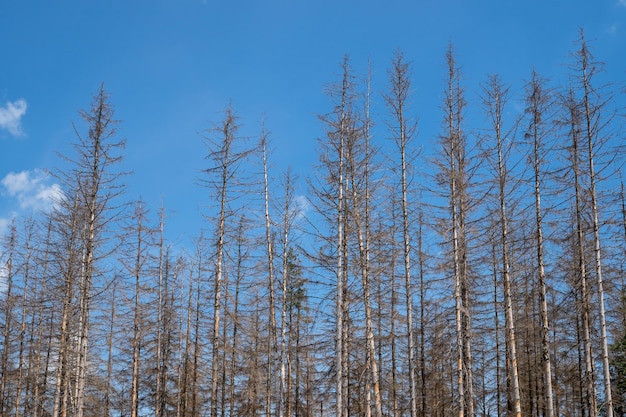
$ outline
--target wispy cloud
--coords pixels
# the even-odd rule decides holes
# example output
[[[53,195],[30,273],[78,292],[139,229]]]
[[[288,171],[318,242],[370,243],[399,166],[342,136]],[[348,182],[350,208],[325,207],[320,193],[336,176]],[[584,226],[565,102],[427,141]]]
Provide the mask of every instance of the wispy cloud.
[[[8,231],[11,220],[7,218],[0,218],[0,238],[5,235]]]
[[[47,211],[53,208],[62,196],[61,187],[55,183],[51,183],[49,175],[45,172],[38,169],[30,171],[24,171],[16,173],[12,172],[6,175],[0,182],[4,189],[6,194],[18,200],[21,209],[30,209]]]
[[[617,4],[619,5],[617,6],[626,7],[626,0],[618,0]]]
[[[4,107],[0,106],[0,130],[6,130],[10,134],[14,136],[22,136],[24,135],[21,124],[21,118],[25,115],[27,108],[26,100],[20,99],[14,102],[8,101]]]
[[[295,197],[295,217],[296,219],[300,219],[306,217],[307,214],[310,209],[311,205],[309,201],[306,196],[300,195]]]

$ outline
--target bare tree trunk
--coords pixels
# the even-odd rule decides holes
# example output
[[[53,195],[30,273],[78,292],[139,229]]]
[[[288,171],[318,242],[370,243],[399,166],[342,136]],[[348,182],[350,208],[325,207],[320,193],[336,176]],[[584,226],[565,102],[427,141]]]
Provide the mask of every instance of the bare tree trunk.
[[[448,70],[447,88],[444,106],[444,122],[445,130],[440,139],[442,147],[442,160],[440,164],[443,180],[447,182],[450,219],[450,229],[445,232],[451,243],[451,257],[454,282],[456,352],[456,387],[459,417],[464,417],[467,411],[468,417],[474,417],[474,403],[471,343],[471,326],[468,267],[468,256],[466,223],[468,214],[468,203],[467,187],[470,175],[467,171],[466,150],[466,141],[462,127],[463,114],[465,105],[464,92],[459,83],[460,74],[455,62],[451,44],[446,55]]]
[[[14,417],[20,417],[21,413],[21,404],[24,388],[25,347],[26,343],[27,317],[27,304],[31,302],[29,285],[30,285],[31,274],[30,270],[32,254],[32,243],[34,232],[34,224],[31,218],[25,225],[25,229],[24,256],[22,262],[22,269],[23,283],[21,312],[20,316],[18,358],[16,384],[15,404],[14,408],[15,410]]]
[[[494,289],[493,294],[494,320],[495,355],[496,395],[496,415],[502,415],[501,382],[501,360],[500,321],[499,315],[500,309],[498,291],[497,250],[495,242],[493,242],[491,251],[492,255],[493,277],[493,285]]]
[[[180,285],[181,289],[180,300],[181,305],[180,320],[179,353],[179,364],[178,387],[177,416],[182,417],[188,415],[189,403],[189,395],[191,359],[191,331],[193,296],[194,289],[193,268],[189,268],[189,279],[188,283],[186,309],[181,308],[184,304],[184,282],[182,279]]]
[[[336,412],[338,417],[348,417],[347,402],[347,392],[345,392],[345,384],[347,376],[346,371],[345,345],[346,347],[344,316],[346,302],[345,297],[346,277],[345,268],[348,268],[345,264],[345,243],[346,239],[344,233],[345,214],[344,201],[344,144],[342,137],[339,153],[338,201],[337,220],[337,278],[336,311],[336,361],[337,365],[336,388]]]
[[[510,263],[509,258],[510,254],[509,231],[509,216],[507,212],[507,179],[509,175],[509,171],[507,167],[503,148],[506,133],[502,131],[503,113],[509,89],[504,88],[498,76],[491,76],[485,88],[485,104],[491,118],[494,138],[497,151],[497,169],[499,210],[500,236],[502,267],[502,275],[504,291],[505,325],[506,329],[508,352],[510,364],[509,371],[512,393],[511,399],[514,413],[516,417],[521,417],[521,399],[519,378],[515,324],[512,297]]]
[[[57,355],[53,417],[65,417],[68,411],[69,371],[68,369],[71,358],[70,353],[71,349],[70,342],[70,326],[69,319],[72,312],[72,304],[74,299],[75,283],[76,278],[74,270],[76,261],[75,246],[78,239],[77,235],[78,213],[78,198],[75,194],[73,197],[73,204],[71,208],[66,207],[67,214],[71,219],[64,225],[64,219],[60,219],[59,224],[55,226],[60,234],[67,230],[67,236],[61,236],[62,242],[60,242],[61,250],[66,250],[65,261],[62,267],[62,274],[64,282],[63,303],[59,333],[59,345]]]
[[[224,255],[224,244],[225,228],[226,208],[227,178],[228,172],[224,166],[222,180],[222,187],[220,191],[220,210],[218,227],[217,232],[217,238],[216,255],[217,255],[215,276],[214,289],[213,314],[213,324],[211,341],[212,345],[211,378],[211,410],[210,417],[218,417],[218,382],[219,364],[218,357],[220,345],[220,333],[221,307]]]
[[[541,204],[541,192],[542,184],[541,180],[542,170],[541,163],[542,157],[541,152],[543,144],[543,120],[545,111],[550,99],[543,88],[544,81],[533,71],[532,78],[527,88],[527,110],[530,120],[529,133],[533,143],[533,156],[536,238],[536,259],[538,270],[539,300],[541,327],[541,362],[543,366],[543,390],[545,405],[545,417],[555,417],[552,381],[552,376],[549,315],[547,300],[547,289],[544,259],[543,214]]]
[[[570,134],[572,142],[571,154],[572,172],[574,177],[576,234],[576,245],[578,265],[578,273],[580,289],[580,299],[582,312],[581,319],[584,354],[584,362],[583,385],[585,389],[584,401],[590,417],[597,417],[597,398],[595,386],[595,378],[590,330],[590,312],[588,282],[586,267],[586,260],[584,244],[582,202],[580,178],[581,174],[579,166],[580,151],[579,147],[580,115],[575,102],[571,96],[570,101],[567,103],[571,126]]]
[[[141,273],[143,265],[144,251],[144,221],[145,213],[141,201],[136,205],[135,216],[136,223],[134,232],[136,240],[135,245],[136,250],[133,268],[133,273],[135,280],[135,287],[133,311],[133,328],[132,349],[132,361],[131,406],[131,417],[137,417],[139,412],[139,381],[140,359],[141,330],[140,327],[140,311]]]
[[[220,340],[220,328],[221,324],[223,283],[225,274],[224,270],[227,229],[227,220],[231,214],[229,204],[232,198],[233,189],[236,184],[236,172],[239,161],[248,155],[251,151],[237,151],[237,142],[241,139],[237,135],[238,127],[237,118],[231,106],[227,106],[223,120],[210,131],[215,137],[205,137],[208,153],[207,158],[210,162],[210,167],[204,170],[208,177],[204,182],[207,188],[213,189],[213,197],[217,205],[215,240],[215,257],[213,315],[213,321],[211,339],[212,346],[211,365],[211,408],[210,417],[218,417],[218,401],[220,364],[218,358],[224,341]]]
[[[65,394],[64,392],[68,351],[69,348],[67,339],[67,318],[69,314],[68,300],[69,294],[66,289],[61,322],[61,337],[58,354],[58,360],[56,366],[55,389],[53,415],[53,417],[62,417],[66,415],[66,410],[67,406],[65,400]]]
[[[234,305],[233,310],[232,348],[230,355],[230,377],[229,381],[230,389],[230,413],[235,412],[236,404],[236,399],[235,395],[236,391],[235,380],[237,372],[237,366],[239,343],[239,327],[240,315],[239,311],[240,303],[240,290],[244,272],[241,268],[243,260],[246,255],[245,244],[245,231],[247,226],[245,216],[240,216],[237,232],[237,254],[238,266],[235,283],[233,302]]]
[[[116,305],[117,301],[116,297],[117,285],[117,280],[115,280],[112,285],[109,322],[106,344],[107,344],[107,373],[105,391],[104,415],[108,417],[111,413],[112,398],[111,400],[113,382],[112,384],[113,374],[113,359],[114,355],[113,352],[116,316]]]
[[[35,348],[36,350],[33,367],[34,378],[32,417],[39,417],[40,410],[44,408],[40,403],[41,399],[41,393],[46,394],[47,384],[48,379],[52,379],[49,375],[49,367],[52,345],[50,341],[53,332],[54,312],[50,312],[50,321],[46,330],[49,338],[46,344],[46,350],[43,368],[41,362],[42,362],[41,353],[44,348],[44,319],[45,304],[43,301],[46,288],[41,282],[38,291],[38,298],[40,301],[38,308],[37,319],[37,326],[35,326],[35,319],[33,316],[33,328],[37,327]],[[38,262],[42,268],[41,276],[47,278],[50,261],[52,225],[52,221],[50,218],[47,223],[46,231],[46,235],[43,252],[43,258],[38,259]]]
[[[392,409],[391,412],[392,417],[399,417],[400,413],[398,395],[397,367],[396,328],[397,313],[396,310],[396,259],[398,251],[396,247],[397,243],[396,239],[397,217],[395,208],[397,205],[394,196],[390,196],[391,203],[392,221],[393,229],[390,234],[390,263],[389,267],[390,271],[390,275],[389,279],[390,283],[390,327],[389,331],[390,347],[391,376],[390,399]]]
[[[10,231],[7,240],[6,251],[9,254],[4,266],[4,278],[6,290],[3,295],[6,301],[3,304],[4,314],[3,347],[0,365],[0,413],[8,413],[10,408],[6,398],[6,393],[9,382],[9,353],[11,349],[11,340],[10,336],[13,329],[12,324],[14,297],[13,291],[14,267],[14,257],[16,252],[17,238],[17,232],[14,220],[10,227]]]
[[[161,417],[164,413],[162,405],[163,403],[164,389],[163,387],[165,383],[162,378],[163,356],[163,326],[162,328],[164,313],[164,296],[163,292],[164,286],[164,265],[165,261],[164,233],[165,211],[162,206],[160,217],[159,228],[159,248],[158,261],[157,310],[157,329],[155,367],[156,374],[155,395],[155,417]]]
[[[295,190],[291,173],[289,169],[284,178],[284,198],[282,218],[282,262],[281,321],[280,375],[281,387],[280,394],[284,402],[285,416],[292,416],[291,367],[291,350],[287,343],[288,333],[290,341],[293,334],[293,317],[291,313],[294,307],[298,307],[299,300],[290,299],[298,295],[289,290],[294,286],[291,275],[290,252],[290,236],[295,214],[292,204],[295,197]],[[296,416],[299,415],[299,378],[300,373],[299,362],[299,320],[296,324],[296,381],[295,408]]]
[[[327,166],[333,172],[332,185],[337,195],[330,197],[336,200],[336,234],[334,243],[336,259],[335,273],[336,279],[335,314],[336,325],[335,332],[335,366],[336,370],[335,385],[335,412],[338,417],[348,417],[348,380],[347,357],[346,353],[347,343],[346,291],[347,287],[347,254],[346,233],[345,229],[347,221],[346,192],[346,149],[346,143],[351,121],[350,109],[351,91],[352,87],[350,79],[349,58],[345,56],[342,65],[343,72],[341,86],[332,92],[340,97],[333,115],[337,120],[327,120],[329,127],[328,136],[337,158],[334,166]]]
[[[197,258],[197,269],[196,286],[197,286],[194,310],[194,343],[193,362],[192,387],[190,410],[190,417],[198,417],[200,414],[199,383],[200,371],[199,372],[201,350],[200,343],[200,315],[202,287],[201,283],[203,267],[203,253],[201,247],[202,237],[200,237],[198,245],[199,247]],[[233,343],[235,343],[236,333],[233,337]]]
[[[365,317],[366,349],[367,365],[369,369],[369,383],[372,387],[367,387],[367,392],[370,396],[373,388],[376,417],[382,417],[382,401],[380,392],[378,366],[377,361],[371,308],[370,269],[370,193],[370,161],[371,157],[369,123],[369,78],[368,80],[368,91],[366,101],[366,114],[364,138],[365,139],[362,160],[356,161],[359,144],[354,144],[355,138],[350,138],[346,156],[347,174],[352,192],[352,207],[349,213],[353,219],[357,237],[359,256],[359,268],[362,280]],[[371,401],[366,401],[367,413],[371,416]],[[357,172],[357,165],[363,165],[362,172]],[[359,184],[363,181],[363,191],[359,192]],[[361,217],[361,210],[364,214],[364,218]]]
[[[585,41],[582,29],[580,35],[581,48],[578,53],[581,74],[579,78],[582,83],[584,112],[583,133],[587,142],[587,157],[590,193],[592,206],[594,241],[595,267],[597,285],[602,355],[604,390],[607,417],[613,417],[613,407],[609,355],[609,349],[607,336],[603,278],[602,277],[602,261],[599,226],[599,213],[596,188],[597,180],[594,163],[594,142],[599,134],[599,121],[601,106],[595,105],[591,103],[593,90],[591,85],[591,81],[594,71],[593,64],[589,62],[591,56]]]
[[[263,128],[261,136],[261,147],[263,168],[264,200],[264,209],[267,257],[269,301],[269,339],[267,345],[267,352],[266,397],[266,416],[270,417],[271,413],[272,392],[271,385],[275,363],[275,352],[277,348],[276,305],[274,261],[274,253],[272,231],[272,227],[269,209],[270,198],[269,193],[269,184],[267,160],[267,134]],[[280,381],[280,388],[277,394],[278,403],[276,412],[278,417],[283,417],[284,381],[284,370],[281,366]]]
[[[417,417],[417,378],[415,354],[415,339],[413,323],[413,302],[411,270],[411,232],[409,216],[409,201],[408,197],[409,177],[409,157],[407,147],[411,140],[415,130],[415,125],[411,125],[405,113],[411,87],[409,75],[409,66],[404,60],[402,53],[396,52],[389,74],[391,87],[391,91],[385,98],[394,118],[394,140],[398,149],[400,160],[400,176],[402,216],[403,250],[403,255],[405,282],[405,306],[407,318],[406,323],[408,358],[408,368],[410,388],[410,397],[411,417]]]
[[[425,329],[427,320],[425,311],[426,299],[426,291],[424,278],[426,261],[425,260],[425,253],[423,247],[424,231],[423,233],[424,224],[423,211],[420,209],[418,217],[419,226],[417,239],[418,243],[419,265],[419,282],[420,304],[420,310],[419,314],[420,322],[420,341],[419,358],[420,388],[419,390],[421,397],[420,416],[425,417],[427,413],[427,395],[426,390],[427,386],[426,369],[426,347],[425,343],[426,337]]]

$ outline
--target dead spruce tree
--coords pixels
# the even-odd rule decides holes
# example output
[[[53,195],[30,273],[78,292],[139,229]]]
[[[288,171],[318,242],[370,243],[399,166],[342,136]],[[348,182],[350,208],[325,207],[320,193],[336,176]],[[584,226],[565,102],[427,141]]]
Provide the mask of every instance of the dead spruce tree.
[[[449,218],[443,222],[448,225],[442,231],[445,240],[450,246],[450,263],[454,284],[456,351],[456,361],[455,376],[458,417],[474,417],[473,365],[471,343],[471,316],[467,228],[470,204],[468,191],[471,175],[467,151],[467,139],[463,128],[466,102],[463,88],[460,83],[461,74],[455,60],[452,45],[446,53],[446,61],[448,72],[443,109],[444,115],[439,142],[441,146],[440,156],[436,163],[439,169],[437,181],[443,190],[444,197],[447,201]]]
[[[513,279],[511,268],[511,233],[510,229],[511,217],[509,204],[511,172],[508,165],[509,151],[512,147],[512,130],[504,130],[504,113],[509,94],[508,89],[497,75],[490,76],[484,87],[484,94],[483,101],[488,118],[490,122],[489,133],[483,140],[486,144],[486,158],[494,174],[497,192],[494,198],[497,202],[497,207],[494,214],[500,228],[498,242],[498,256],[501,261],[501,280],[503,285],[505,317],[505,327],[507,354],[507,381],[510,381],[511,391],[509,400],[514,417],[521,417],[521,402],[516,335],[516,325],[514,312],[512,283]]]
[[[211,402],[210,417],[217,417],[219,406],[218,396],[220,365],[218,359],[220,355],[220,347],[223,343],[220,336],[222,308],[222,299],[224,276],[225,272],[226,240],[229,234],[229,222],[234,213],[231,204],[237,198],[238,182],[237,174],[242,161],[252,152],[241,148],[241,143],[244,138],[240,136],[238,132],[239,128],[238,119],[231,105],[225,110],[223,119],[207,132],[204,137],[208,152],[206,158],[210,165],[203,171],[206,177],[201,180],[201,184],[209,190],[210,196],[216,205],[216,211],[211,217],[214,223],[215,229],[213,235],[214,242],[213,253],[215,261],[211,342],[212,346],[211,365]]]
[[[412,231],[410,226],[409,197],[409,188],[411,184],[411,162],[414,158],[413,153],[410,146],[416,130],[416,124],[407,113],[408,102],[411,91],[410,68],[402,53],[398,51],[393,58],[392,65],[388,71],[389,77],[390,91],[385,96],[385,101],[391,114],[392,121],[389,123],[393,141],[396,146],[398,159],[396,171],[399,178],[399,185],[401,190],[400,205],[403,262],[406,320],[407,353],[409,380],[411,417],[417,417],[417,370],[415,354],[415,340],[413,320],[413,304],[411,244]]]
[[[58,174],[65,186],[64,194],[54,215],[57,234],[60,244],[57,262],[61,267],[61,277],[65,281],[63,309],[59,332],[60,338],[58,357],[53,417],[69,415],[81,417],[85,414],[85,400],[89,359],[88,355],[91,306],[94,288],[106,285],[104,272],[99,266],[99,262],[111,252],[110,230],[120,211],[114,204],[122,189],[120,178],[123,174],[112,169],[121,159],[119,152],[126,142],[116,140],[114,112],[107,93],[102,84],[88,110],[79,112],[86,125],[87,133],[83,134],[75,127],[78,142],[74,146],[76,153],[75,158],[65,157],[71,168]]]
[[[545,150],[546,144],[550,138],[548,122],[552,105],[551,93],[545,86],[546,81],[533,70],[531,79],[526,86],[526,107],[525,111],[528,124],[525,135],[532,149],[531,156],[534,184],[535,216],[535,238],[537,275],[539,290],[539,301],[541,328],[541,359],[543,375],[543,390],[545,413],[545,417],[554,417],[554,404],[552,382],[552,374],[549,313],[548,309],[544,249],[544,213],[541,202],[545,174],[544,169]]]

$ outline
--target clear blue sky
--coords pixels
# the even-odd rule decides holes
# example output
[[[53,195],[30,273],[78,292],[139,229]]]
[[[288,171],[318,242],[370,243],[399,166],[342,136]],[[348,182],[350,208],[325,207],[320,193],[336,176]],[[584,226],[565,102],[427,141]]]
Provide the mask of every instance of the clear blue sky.
[[[243,134],[258,135],[263,114],[275,149],[272,159],[277,172],[290,165],[303,177],[316,161],[315,140],[324,134],[316,115],[330,111],[330,103],[323,93],[325,85],[336,80],[343,54],[350,54],[354,70],[365,73],[368,58],[374,67],[374,87],[379,90],[386,85],[386,71],[393,53],[399,47],[413,64],[414,110],[420,124],[418,140],[427,148],[435,136],[441,118],[439,107],[445,75],[444,56],[449,41],[454,44],[471,101],[477,94],[486,74],[499,73],[516,91],[533,67],[549,78],[562,74],[582,26],[597,58],[606,63],[610,79],[622,83],[626,77],[626,0],[411,0],[360,1],[328,0],[62,0],[56,1],[2,0],[0,5],[0,230],[14,214],[45,206],[45,196],[56,193],[53,180],[42,175],[61,163],[55,151],[71,154],[68,145],[76,140],[71,123],[79,121],[78,110],[87,106],[103,81],[121,121],[119,137],[127,139],[124,167],[135,172],[128,180],[128,199],[144,198],[155,217],[162,200],[168,211],[170,238],[184,240],[196,235],[200,207],[208,202],[203,190],[195,184],[203,165],[204,147],[198,132],[210,127],[231,100],[244,125]],[[301,193],[307,192],[303,180]]]

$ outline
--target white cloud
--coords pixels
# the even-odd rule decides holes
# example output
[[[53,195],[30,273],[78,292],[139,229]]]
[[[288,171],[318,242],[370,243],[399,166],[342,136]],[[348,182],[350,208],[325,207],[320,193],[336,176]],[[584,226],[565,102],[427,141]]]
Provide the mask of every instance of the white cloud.
[[[17,199],[21,209],[31,209],[49,211],[59,201],[62,196],[61,187],[55,183],[50,183],[49,175],[45,172],[38,169],[30,171],[24,171],[17,173],[12,172],[6,175],[0,182],[9,196]]]
[[[0,218],[0,238],[6,234],[8,232],[11,219],[5,218]]]
[[[309,201],[306,196],[301,195],[295,197],[295,215],[296,219],[300,219],[306,217],[306,215],[310,209],[311,205]]]
[[[623,6],[621,7],[626,7],[626,0],[618,0],[618,5]]]
[[[8,101],[5,107],[0,107],[0,129],[7,130],[12,136],[22,136],[23,134],[21,123],[21,119],[27,111],[27,104],[25,100],[21,99],[13,102]]]

